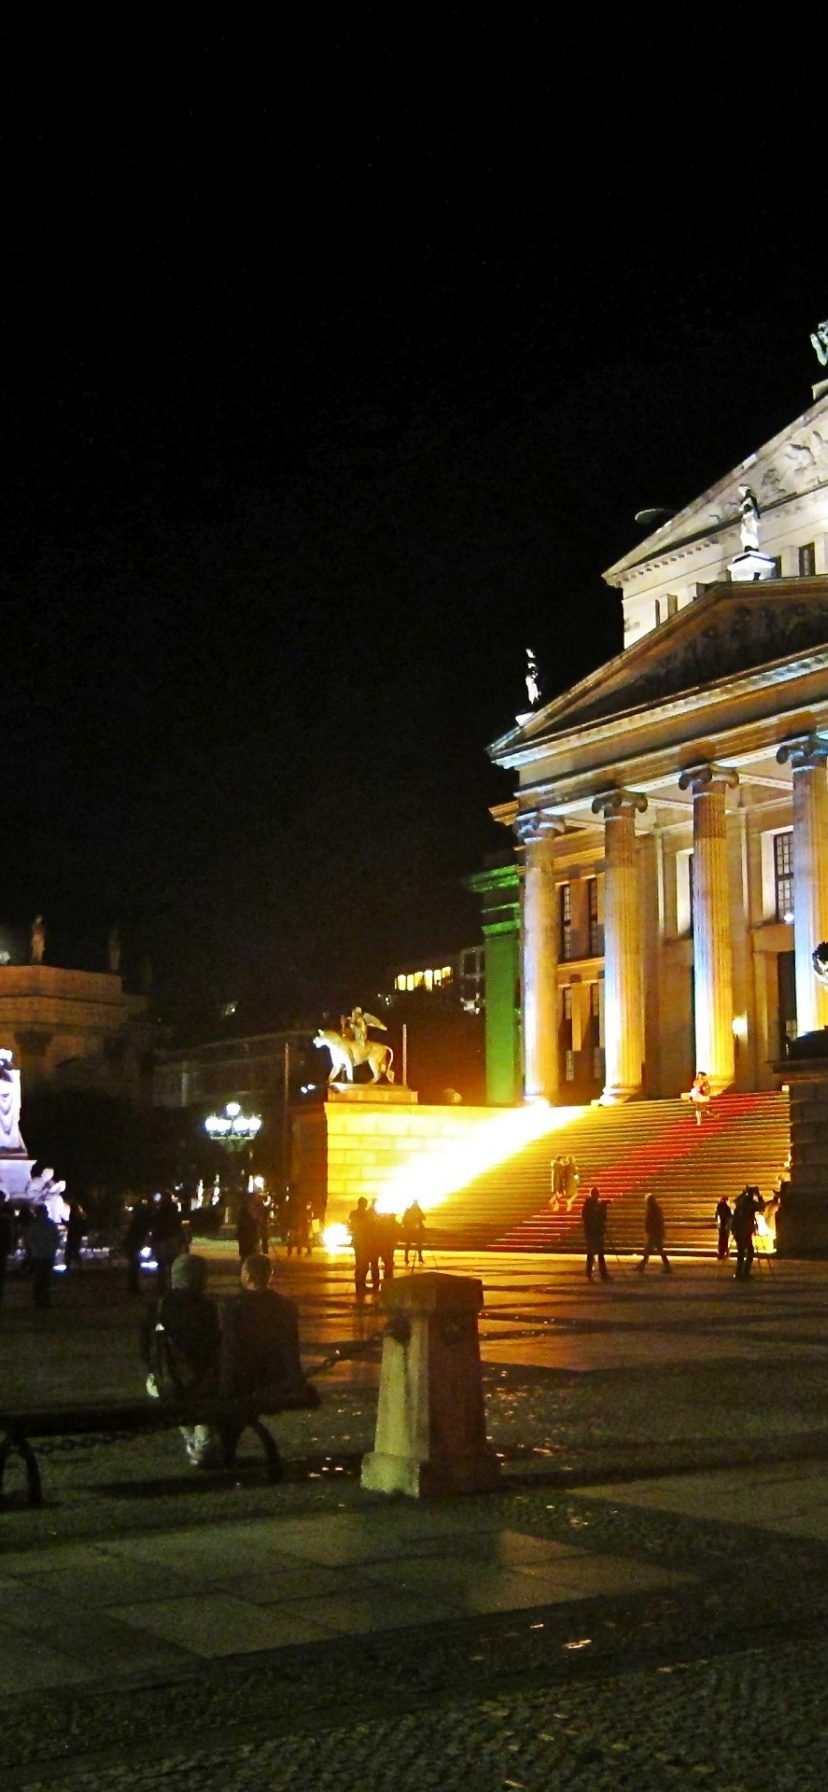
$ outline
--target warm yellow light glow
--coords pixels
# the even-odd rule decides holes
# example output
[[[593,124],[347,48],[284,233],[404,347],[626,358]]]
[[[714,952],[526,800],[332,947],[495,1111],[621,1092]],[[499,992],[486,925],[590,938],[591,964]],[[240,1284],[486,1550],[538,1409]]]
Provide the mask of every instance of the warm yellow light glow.
[[[734,1037],[743,1040],[747,1038],[748,1028],[747,1016],[744,1012],[734,1016],[732,1022],[732,1032]]]
[[[583,1107],[551,1107],[539,1104],[497,1112],[439,1150],[413,1156],[393,1172],[377,1198],[376,1205],[379,1212],[401,1215],[416,1197],[424,1211],[430,1211],[490,1169],[514,1156],[532,1141],[559,1132],[583,1113]]]
[[[348,1251],[351,1247],[351,1237],[347,1226],[340,1223],[334,1223],[322,1230],[321,1238],[323,1246],[329,1253],[336,1254]]]

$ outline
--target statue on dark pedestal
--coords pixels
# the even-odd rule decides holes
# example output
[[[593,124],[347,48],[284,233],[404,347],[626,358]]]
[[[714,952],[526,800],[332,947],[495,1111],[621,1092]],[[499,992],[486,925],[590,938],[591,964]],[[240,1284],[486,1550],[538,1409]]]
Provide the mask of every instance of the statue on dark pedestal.
[[[42,915],[37,915],[32,925],[30,945],[30,960],[32,964],[41,964],[44,958],[46,939],[46,933]]]
[[[739,485],[740,503],[740,533],[743,552],[757,551],[759,547],[759,525],[760,511],[757,499],[751,487],[747,485]]]

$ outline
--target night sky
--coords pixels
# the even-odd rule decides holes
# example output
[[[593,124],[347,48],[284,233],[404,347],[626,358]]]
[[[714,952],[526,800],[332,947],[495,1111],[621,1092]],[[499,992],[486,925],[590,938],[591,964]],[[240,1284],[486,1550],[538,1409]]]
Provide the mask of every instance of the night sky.
[[[762,41],[752,8],[611,19],[536,9],[389,9],[357,4],[180,28],[115,20],[105,35],[77,23],[4,39],[3,196],[2,610],[5,816],[0,929],[18,949],[34,913],[45,914],[51,961],[104,967],[107,930],[120,923],[128,976],[149,956],[161,1009],[180,1016],[234,997],[257,1023],[314,1015],[329,997],[364,1001],[394,961],[453,949],[478,937],[476,908],[459,881],[509,842],[487,814],[511,789],[484,751],[524,705],[524,648],[536,648],[550,697],[621,647],[620,604],[599,575],[640,537],[633,513],[647,504],[682,505],[807,406],[819,370],[808,333],[828,312],[824,148],[816,46],[793,8],[791,43]]]

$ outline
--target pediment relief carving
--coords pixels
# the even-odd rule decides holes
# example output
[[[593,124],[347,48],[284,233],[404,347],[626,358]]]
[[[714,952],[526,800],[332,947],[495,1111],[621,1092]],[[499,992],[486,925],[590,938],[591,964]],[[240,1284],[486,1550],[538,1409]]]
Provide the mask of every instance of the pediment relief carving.
[[[756,492],[761,510],[807,494],[828,482],[828,401],[822,399],[808,417],[798,419],[752,456],[688,506],[604,574],[611,585],[698,541],[729,528],[737,529],[739,518],[739,486],[748,482]]]
[[[640,671],[631,662],[638,650],[631,649],[626,678],[618,671],[603,687],[599,685],[557,717],[549,717],[548,733],[553,734],[648,704],[668,700],[696,688],[742,672],[747,672],[828,644],[828,585],[823,596],[780,595],[775,601],[762,597],[715,596],[703,600],[703,613],[692,617],[683,612],[672,645],[653,656],[650,638],[642,644]]]

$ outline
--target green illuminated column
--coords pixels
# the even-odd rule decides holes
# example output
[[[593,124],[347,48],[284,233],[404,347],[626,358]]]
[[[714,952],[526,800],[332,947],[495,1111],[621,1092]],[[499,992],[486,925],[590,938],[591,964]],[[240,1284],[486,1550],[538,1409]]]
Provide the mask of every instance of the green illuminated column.
[[[485,1025],[487,1102],[496,1105],[511,1105],[520,1099],[519,962],[520,930],[519,877],[517,865],[513,862],[493,867],[468,879],[467,887],[483,898],[482,928],[485,942]]]
[[[557,982],[558,954],[556,891],[554,872],[554,837],[564,831],[564,821],[551,816],[533,814],[519,817],[515,828],[524,851],[521,955],[524,1082],[525,1097],[554,1101],[558,1090],[558,991]]]

